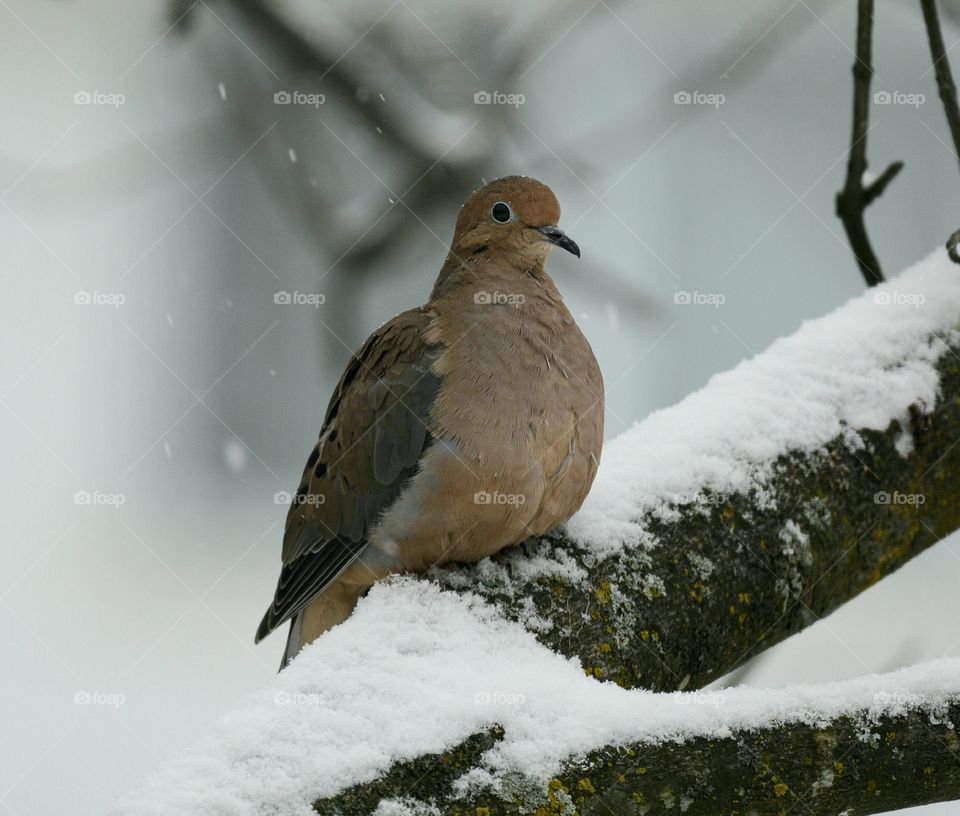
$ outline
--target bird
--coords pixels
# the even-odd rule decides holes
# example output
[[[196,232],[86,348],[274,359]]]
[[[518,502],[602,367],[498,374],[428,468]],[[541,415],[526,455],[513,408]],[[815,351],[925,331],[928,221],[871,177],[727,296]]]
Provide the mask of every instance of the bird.
[[[274,597],[256,632],[257,643],[289,619],[290,625],[281,671],[305,645],[349,617],[361,595],[379,579],[397,572],[421,573],[436,565],[476,561],[561,525],[580,508],[593,482],[600,462],[604,419],[603,378],[593,352],[544,265],[555,246],[580,257],[579,246],[559,228],[560,206],[550,187],[528,176],[508,176],[489,182],[470,195],[458,214],[451,246],[425,304],[401,313],[377,328],[350,359],[331,396],[320,431],[287,514],[282,546],[282,566]]]

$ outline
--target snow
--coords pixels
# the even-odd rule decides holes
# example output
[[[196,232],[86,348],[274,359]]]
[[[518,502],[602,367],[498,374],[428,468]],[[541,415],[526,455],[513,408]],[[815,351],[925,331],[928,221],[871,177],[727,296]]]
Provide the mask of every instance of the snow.
[[[935,364],[946,349],[942,338],[954,337],[960,318],[960,269],[939,250],[889,282],[861,294],[825,317],[805,322],[794,334],[776,341],[766,351],[719,375],[675,406],[654,413],[605,446],[597,478],[582,509],[567,525],[568,535],[601,557],[625,546],[648,546],[655,544],[642,519],[648,514],[668,519],[678,503],[709,500],[705,488],[715,497],[763,489],[776,457],[791,451],[813,453],[842,434],[850,445],[863,445],[856,429],[886,430],[892,420],[905,418],[912,403],[931,408],[936,401],[939,379]],[[897,451],[908,456],[913,444],[908,434],[898,438]]]
[[[722,737],[734,731],[788,722],[819,723],[847,713],[863,721],[862,738],[871,739],[871,723],[882,713],[896,714],[921,707],[932,719],[960,695],[960,658],[945,658],[892,673],[808,686],[662,694],[624,688],[586,676],[579,662],[548,650],[525,625],[505,620],[496,609],[475,595],[442,589],[427,578],[397,577],[378,583],[360,603],[352,617],[308,647],[270,685],[216,724],[197,742],[170,759],[114,807],[115,816],[310,814],[310,802],[375,777],[397,761],[441,751],[498,722],[505,728],[505,738],[484,756],[484,765],[461,780],[461,786],[493,784],[512,770],[547,779],[565,759],[608,744]],[[571,535],[600,554],[617,547],[651,543],[641,519],[648,513],[668,513],[678,500],[761,489],[771,461],[788,450],[815,451],[841,434],[852,445],[863,444],[855,429],[884,429],[913,403],[931,407],[938,396],[937,361],[946,346],[932,335],[953,338],[960,309],[960,271],[940,251],[886,285],[854,299],[826,317],[803,324],[797,333],[722,375],[672,409],[656,413],[607,446],[596,484],[583,510],[568,524]],[[802,558],[808,541],[796,521],[785,519],[780,538]],[[509,580],[501,568],[488,562],[473,568],[491,581]],[[381,816],[408,812],[402,800],[382,803]],[[534,548],[529,569],[551,560]],[[705,559],[693,567],[707,577],[714,565]]]
[[[247,450],[239,440],[233,436],[224,440],[223,445],[223,455],[225,463],[231,472],[240,473],[244,471],[247,464],[248,454]]]
[[[305,649],[287,670],[240,709],[224,718],[193,746],[179,754],[118,803],[113,813],[128,816],[163,814],[309,814],[311,801],[373,778],[396,761],[440,751],[497,722],[505,728],[505,739],[486,755],[485,769],[473,773],[463,784],[485,784],[512,768],[546,779],[564,758],[611,742],[681,740],[695,735],[722,737],[734,730],[785,722],[818,723],[846,713],[863,717],[865,739],[870,735],[870,720],[883,712],[903,712],[923,701],[931,716],[960,695],[960,658],[943,659],[892,673],[833,683],[771,690],[746,688],[664,694],[625,689],[587,677],[578,663],[551,652],[520,625],[503,620],[494,609],[476,597],[443,590],[423,579],[395,578],[378,584],[361,602],[352,618]]]

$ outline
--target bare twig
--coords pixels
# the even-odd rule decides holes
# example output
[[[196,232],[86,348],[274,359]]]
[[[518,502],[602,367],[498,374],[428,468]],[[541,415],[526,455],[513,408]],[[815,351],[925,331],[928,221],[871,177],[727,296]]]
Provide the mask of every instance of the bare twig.
[[[856,56],[853,67],[854,85],[853,120],[850,151],[845,186],[836,196],[836,212],[843,224],[866,285],[872,286],[884,280],[878,260],[869,240],[864,221],[864,212],[867,206],[882,193],[903,166],[902,162],[892,162],[877,179],[864,186],[864,176],[867,169],[866,155],[870,98],[870,85],[873,72],[871,63],[873,11],[873,0],[858,0],[858,14]]]
[[[944,44],[938,13],[935,0],[919,0],[923,12],[939,94],[942,102],[954,145],[955,153],[960,161],[960,108],[958,108],[957,93]],[[960,240],[960,230],[956,230],[949,238],[946,245],[950,258],[956,263],[960,263],[960,255],[957,250]]]

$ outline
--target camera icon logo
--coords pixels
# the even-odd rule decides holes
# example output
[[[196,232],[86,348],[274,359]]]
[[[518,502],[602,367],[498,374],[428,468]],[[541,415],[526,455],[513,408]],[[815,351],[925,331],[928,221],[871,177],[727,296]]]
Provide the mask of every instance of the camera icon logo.
[[[483,105],[488,105],[492,103],[492,94],[487,91],[479,91],[474,94],[474,104]]]
[[[874,104],[881,105],[887,105],[892,103],[892,94],[888,91],[876,91],[873,97]]]
[[[675,304],[682,305],[689,305],[692,301],[691,293],[687,291],[680,291],[675,293],[673,299]]]
[[[289,105],[292,101],[292,97],[289,91],[282,90],[275,92],[273,98],[274,104],[283,105]]]
[[[292,293],[285,291],[279,291],[274,293],[273,300],[274,304],[281,305],[288,305],[292,303]]]
[[[689,91],[679,91],[674,94],[674,104],[681,105],[689,105],[692,101],[692,97]]]
[[[88,105],[92,103],[92,94],[88,91],[79,91],[73,94],[73,103],[79,105]]]

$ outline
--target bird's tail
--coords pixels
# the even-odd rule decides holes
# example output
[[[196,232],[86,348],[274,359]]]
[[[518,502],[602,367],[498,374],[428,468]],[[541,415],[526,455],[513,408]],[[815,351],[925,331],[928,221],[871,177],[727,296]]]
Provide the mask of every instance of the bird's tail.
[[[342,581],[336,581],[315,598],[303,609],[292,617],[286,646],[280,667],[282,671],[304,646],[312,642],[322,634],[347,619],[353,610],[364,587],[348,584]]]
[[[289,631],[286,645],[279,669],[282,671],[296,655],[300,648],[302,626],[303,622],[304,613],[302,610],[291,618]]]

